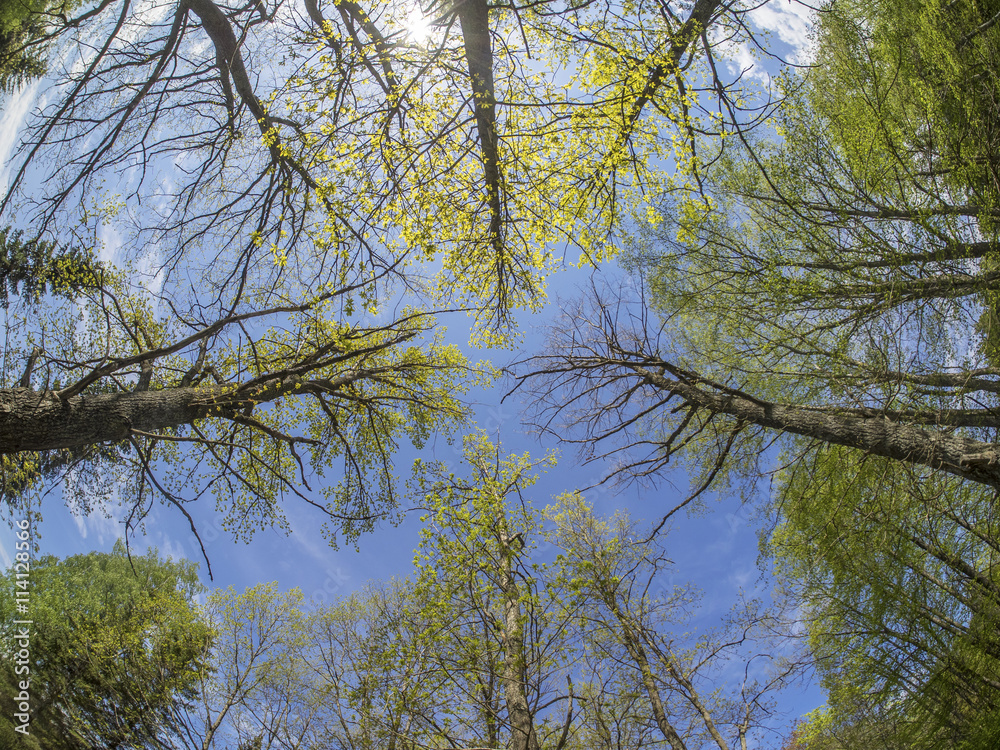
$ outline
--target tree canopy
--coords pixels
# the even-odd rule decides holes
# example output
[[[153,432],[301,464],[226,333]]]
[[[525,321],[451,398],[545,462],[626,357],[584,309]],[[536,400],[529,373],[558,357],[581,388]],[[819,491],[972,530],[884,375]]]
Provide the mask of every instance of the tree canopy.
[[[64,299],[24,299],[7,313],[0,431],[4,492],[8,500],[71,477],[84,510],[118,485],[130,525],[139,524],[156,497],[178,506],[213,495],[237,534],[282,521],[282,502],[297,495],[329,514],[331,538],[350,538],[396,512],[393,457],[399,444],[463,424],[462,392],[494,375],[442,342],[442,318],[455,309],[473,316],[473,337],[479,344],[512,345],[518,309],[537,309],[544,298],[544,279],[565,257],[596,263],[615,254],[631,217],[646,214],[652,197],[688,179],[713,149],[694,150],[697,136],[717,131],[723,118],[705,99],[725,100],[733,117],[754,116],[736,107],[743,83],[720,79],[716,60],[726,45],[751,38],[742,4],[708,0],[691,4],[629,3],[430,4],[419,9],[430,33],[418,39],[407,3],[222,3],[187,0],[158,5],[128,0],[102,0],[47,13],[45,27],[32,33],[57,62],[45,105],[27,119],[0,215],[34,247],[70,248],[101,264],[102,275]],[[318,502],[309,489],[317,482],[328,489]]]
[[[473,306],[484,325],[481,334],[510,327],[510,310],[541,303],[544,276],[568,245],[594,262],[615,253],[615,231],[673,179],[662,166],[671,158],[688,171],[695,133],[716,129],[718,117],[701,108],[700,90],[727,92],[713,62],[724,39],[749,34],[740,4],[701,0],[688,7],[649,3],[431,4],[421,9],[432,33],[419,41],[408,31],[410,5],[307,2],[303,9],[279,1],[230,7],[207,0],[185,0],[148,12],[126,0],[108,0],[86,10],[86,24],[68,21],[59,39],[85,33],[101,41],[62,80],[56,99],[31,125],[2,211],[24,215],[44,232],[93,233],[103,219],[120,218],[126,255],[146,255],[153,246],[166,283],[200,277],[212,287],[204,300],[240,296],[250,277],[264,290],[272,279],[344,273],[359,267],[408,274],[430,263],[437,296]],[[44,158],[49,165],[41,194],[30,188],[29,170]],[[153,175],[172,162],[182,167],[165,183]],[[140,201],[156,203],[155,211],[131,211]],[[133,92],[108,110],[122,86]]]
[[[551,393],[541,419],[555,419],[558,412],[588,429],[589,439],[632,438],[649,453],[635,456],[638,471],[653,471],[683,447],[711,445],[709,468],[726,458],[759,456],[771,430],[802,437],[799,446],[832,443],[941,471],[997,488],[994,404],[996,387],[989,332],[996,212],[986,186],[988,165],[956,167],[951,141],[964,125],[951,121],[928,96],[916,96],[927,81],[906,76],[899,60],[910,60],[901,40],[847,6],[823,18],[816,67],[781,80],[785,96],[768,132],[740,133],[703,179],[705,190],[667,196],[659,212],[632,245],[631,260],[643,273],[647,287],[640,314],[598,291],[593,304],[581,303],[555,341],[555,354],[537,359],[542,394]],[[980,103],[982,91],[954,89],[952,94]],[[881,20],[896,30],[896,5]]]
[[[64,20],[66,13],[79,4],[79,0],[65,0],[54,2],[43,0],[17,0],[4,4],[0,11],[0,92],[10,93],[28,80],[42,76],[46,71],[44,48],[48,34],[56,19]]]
[[[991,512],[1000,484],[1000,296],[996,7],[980,1],[836,3],[817,20],[813,65],[776,76],[768,98],[720,66],[728,49],[754,39],[748,3],[601,2],[322,3],[104,0],[20,14],[17,54],[49,52],[60,62],[50,98],[29,118],[1,204],[0,271],[8,330],[0,397],[3,494],[13,505],[46,483],[70,482],[85,503],[119,490],[136,525],[158,497],[178,507],[212,495],[238,535],[283,520],[283,502],[294,496],[326,512],[330,537],[353,539],[408,501],[426,505],[430,524],[414,581],[373,589],[314,617],[303,613],[299,595],[265,587],[210,599],[220,672],[200,672],[202,712],[171,714],[190,744],[209,746],[231,728],[241,748],[305,741],[346,746],[466,745],[515,747],[742,745],[764,715],[771,678],[749,679],[724,701],[705,692],[700,670],[735,641],[680,645],[664,628],[686,596],[647,597],[664,558],[655,536],[673,514],[710,490],[742,489],[749,498],[768,476],[773,489],[763,547],[797,606],[831,703],[798,729],[797,747],[989,746],[998,723],[996,535]],[[656,481],[676,457],[691,471],[692,490],[638,543],[627,520],[597,521],[575,494],[543,514],[525,502],[534,462],[506,456],[481,435],[466,440],[467,478],[441,464],[417,463],[414,497],[399,494],[394,465],[397,448],[466,427],[464,392],[498,375],[445,341],[443,322],[469,314],[476,345],[514,346],[518,311],[540,309],[548,275],[566,260],[596,265],[620,255],[638,277],[638,300],[600,288],[568,304],[550,349],[517,370],[541,426],[582,444],[587,457],[615,457],[618,475]],[[4,85],[42,69],[26,56],[0,70]],[[555,562],[530,559],[533,539],[561,547]],[[741,624],[750,630],[768,619],[748,609]]]
[[[755,497],[755,478],[772,477],[774,527],[764,545],[803,611],[814,656],[830,695],[830,706],[797,734],[797,747],[993,747],[996,722],[995,567],[998,538],[992,516],[999,484],[995,304],[997,241],[995,155],[989,146],[994,128],[996,9],[980,3],[837,3],[818,22],[815,66],[781,77],[782,101],[766,130],[734,133],[725,152],[703,176],[703,189],[671,194],[631,248],[631,261],[643,279],[637,304],[600,289],[570,312],[549,353],[532,361],[539,422],[550,429],[569,420],[588,451],[629,452],[619,463],[622,475],[656,480],[669,460],[686,459],[695,476],[688,500],[750,480],[747,497]]]
[[[143,556],[129,556],[120,542],[111,553],[93,553],[60,559],[50,555],[30,561],[28,672],[16,672],[15,660],[9,657],[26,617],[15,610],[15,568],[8,570],[0,594],[0,608],[5,656],[0,671],[3,711],[0,733],[6,747],[45,748],[161,748],[168,746],[177,729],[172,716],[198,693],[197,673],[205,668],[211,632],[192,599],[202,590],[194,564],[161,559],[154,549]],[[21,681],[30,682],[29,732],[17,732],[14,708]]]
[[[466,440],[461,468],[426,463],[411,484],[414,499],[428,510],[411,578],[370,585],[330,605],[308,604],[298,591],[280,592],[274,584],[261,584],[242,593],[220,590],[208,598],[207,617],[217,633],[200,703],[187,713],[185,748],[257,747],[392,748],[609,748],[663,744],[681,750],[711,746],[726,750],[763,736],[775,693],[789,680],[794,667],[772,653],[768,633],[774,615],[748,602],[718,631],[692,634],[686,619],[697,606],[694,590],[669,583],[662,542],[635,543],[646,530],[623,514],[598,519],[581,496],[571,492],[543,511],[531,501],[537,473],[552,460],[506,455],[481,434]],[[719,687],[714,672],[735,662],[747,670],[742,685]]]

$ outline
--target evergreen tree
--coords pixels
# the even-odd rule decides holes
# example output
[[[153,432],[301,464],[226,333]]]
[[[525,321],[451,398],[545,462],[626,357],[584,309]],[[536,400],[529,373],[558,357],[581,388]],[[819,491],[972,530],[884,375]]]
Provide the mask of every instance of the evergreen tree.
[[[161,559],[155,550],[130,558],[120,541],[111,553],[93,553],[60,559],[48,555],[30,563],[28,612],[20,611],[15,593],[18,565],[8,571],[0,596],[0,626],[5,651],[16,647],[13,636],[26,620],[31,622],[26,674],[15,673],[18,662],[5,652],[0,672],[2,713],[0,717],[0,744],[6,747],[70,750],[161,747],[173,732],[175,711],[197,695],[198,678],[212,635],[194,604],[193,596],[201,590],[194,564]],[[29,680],[30,719],[27,736],[16,729],[14,700],[21,680]]]
[[[92,251],[70,246],[59,246],[54,243],[36,238],[24,240],[23,231],[8,228],[0,229],[0,305],[7,309],[11,296],[19,296],[30,302],[36,302],[42,295],[49,294],[72,298],[85,289],[94,289],[99,286],[104,266],[94,255]]]

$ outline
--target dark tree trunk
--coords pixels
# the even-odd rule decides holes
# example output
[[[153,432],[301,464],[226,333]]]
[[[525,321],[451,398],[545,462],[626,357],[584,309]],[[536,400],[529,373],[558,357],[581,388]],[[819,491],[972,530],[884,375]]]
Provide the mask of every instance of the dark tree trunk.
[[[190,423],[209,414],[211,410],[220,408],[217,399],[223,393],[220,387],[184,387],[150,391],[75,396],[62,400],[52,391],[36,391],[25,388],[0,389],[0,455],[24,451],[41,451],[123,440],[134,430],[153,432]]]

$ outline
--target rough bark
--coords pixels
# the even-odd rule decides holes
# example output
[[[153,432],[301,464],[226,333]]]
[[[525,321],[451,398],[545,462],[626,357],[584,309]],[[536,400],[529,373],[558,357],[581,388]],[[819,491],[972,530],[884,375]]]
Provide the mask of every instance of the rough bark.
[[[52,391],[36,391],[26,388],[0,389],[0,453],[6,454],[29,450],[41,451],[123,440],[134,430],[152,432],[189,423],[208,415],[206,401],[210,402],[213,389],[189,387],[164,390],[109,394],[80,395],[62,400]]]
[[[525,667],[524,658],[525,644],[524,627],[520,604],[520,588],[517,584],[513,568],[514,544],[521,545],[520,535],[504,538],[503,562],[504,568],[501,572],[500,586],[504,605],[504,658],[503,683],[511,730],[511,746],[513,750],[539,750],[539,745],[525,691]]]
[[[503,213],[502,182],[498,144],[495,91],[493,72],[493,56],[489,24],[489,9],[487,0],[463,0],[457,7],[464,42],[466,58],[470,74],[477,128],[480,138],[480,144],[490,215],[490,239],[495,252],[502,254],[503,250],[502,226],[504,217]]]
[[[359,376],[364,371],[354,371],[340,382],[327,381],[321,384],[296,377],[277,378],[247,386],[206,385],[131,392],[100,394],[83,394],[61,399],[55,391],[37,391],[26,388],[0,389],[0,454],[61,449],[123,440],[134,432],[152,433],[192,423],[210,416],[239,419],[257,404],[273,400],[291,392],[306,393],[321,390],[328,392]]]
[[[680,396],[692,405],[717,413],[730,415],[745,424],[752,424],[815,439],[823,442],[857,448],[871,454],[945,471],[965,479],[1000,489],[1000,446],[966,437],[941,429],[932,429],[885,416],[874,410],[868,415],[852,414],[845,410],[776,403],[758,399],[735,389],[725,388],[692,377],[670,378],[646,365],[623,363],[650,385]],[[958,427],[947,413],[942,412],[942,421]],[[975,426],[983,426],[983,413],[975,417]],[[662,363],[660,370],[669,365]]]

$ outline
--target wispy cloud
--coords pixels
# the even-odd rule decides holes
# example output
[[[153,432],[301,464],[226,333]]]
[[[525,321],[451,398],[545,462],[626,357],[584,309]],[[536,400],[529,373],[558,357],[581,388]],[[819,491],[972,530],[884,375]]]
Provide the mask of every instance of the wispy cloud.
[[[773,0],[751,11],[751,18],[754,25],[760,29],[774,34],[786,45],[790,48],[790,53],[784,56],[793,64],[806,64],[812,57],[811,29],[815,21],[816,10],[795,0]]]
[[[80,507],[75,505],[72,501],[67,503],[74,523],[81,538],[85,540],[92,536],[96,537],[98,547],[110,547],[122,534],[123,527],[117,520],[113,511],[118,504],[117,489],[113,498],[90,506],[88,513],[83,513]]]
[[[18,134],[32,106],[36,104],[41,107],[44,103],[36,100],[40,83],[38,79],[14,92],[6,95],[0,102],[0,156],[0,192],[6,192],[10,181],[10,161],[16,147],[18,139]]]
[[[157,546],[161,556],[167,557],[175,561],[185,560],[189,558],[184,540],[176,539],[163,533],[158,533],[156,536],[158,540]]]
[[[757,41],[772,53],[792,64],[799,65],[809,64],[814,55],[812,31],[816,15],[816,10],[795,0],[772,0],[752,10],[749,14],[751,28],[760,35]],[[717,41],[719,48],[728,59],[728,65],[732,73],[767,83],[770,78],[769,65],[761,52],[748,42]]]

